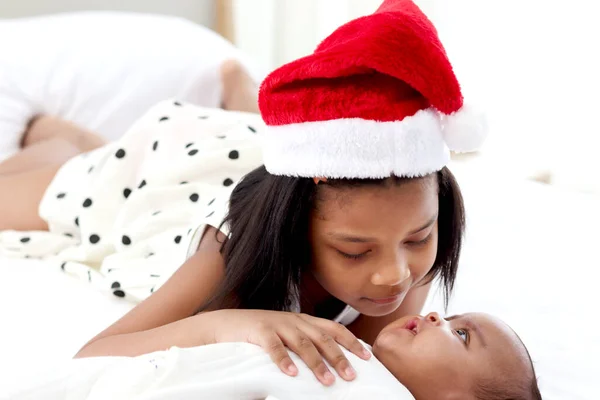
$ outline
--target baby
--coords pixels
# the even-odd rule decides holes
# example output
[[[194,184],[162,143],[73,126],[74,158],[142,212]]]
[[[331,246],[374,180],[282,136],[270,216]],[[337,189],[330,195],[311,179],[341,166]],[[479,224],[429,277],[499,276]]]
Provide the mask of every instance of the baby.
[[[541,400],[533,365],[527,349],[515,332],[503,322],[491,316],[478,313],[459,315],[443,319],[436,313],[431,313],[424,317],[418,316],[399,319],[382,330],[373,345],[373,353],[378,359],[412,394],[417,399],[432,399]]]
[[[444,319],[434,312],[424,316],[405,317],[387,326],[378,336],[372,349],[374,356],[366,361],[345,350],[344,354],[356,369],[356,378],[350,382],[340,379],[330,386],[325,386],[317,380],[311,370],[294,354],[289,354],[298,367],[299,374],[294,377],[283,374],[261,347],[245,343],[221,343],[185,349],[173,348],[137,357],[103,357],[72,360],[64,369],[50,377],[45,375],[44,381],[12,395],[13,399],[43,398],[48,400],[57,399],[134,399],[143,400],[205,398],[237,400],[289,400],[312,399],[361,400],[368,399],[427,400],[450,399],[471,400],[486,399],[537,400],[541,398],[530,356],[518,336],[503,322],[485,314],[467,314]]]

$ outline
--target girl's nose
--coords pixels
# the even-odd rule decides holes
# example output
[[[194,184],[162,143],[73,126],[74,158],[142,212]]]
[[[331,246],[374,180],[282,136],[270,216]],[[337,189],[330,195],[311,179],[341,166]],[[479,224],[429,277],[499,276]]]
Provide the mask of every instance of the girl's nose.
[[[378,286],[398,286],[410,278],[411,272],[407,261],[403,258],[399,258],[381,268],[372,277],[372,283]]]

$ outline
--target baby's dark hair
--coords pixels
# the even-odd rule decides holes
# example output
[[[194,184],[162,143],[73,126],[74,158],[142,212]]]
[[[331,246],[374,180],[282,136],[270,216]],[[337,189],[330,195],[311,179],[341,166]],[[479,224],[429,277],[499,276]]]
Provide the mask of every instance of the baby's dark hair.
[[[497,377],[484,379],[480,379],[477,383],[474,389],[475,399],[480,400],[543,400],[539,388],[536,374],[532,359],[526,346],[516,333],[515,334],[526,351],[529,366],[529,370],[527,374],[520,374],[517,376],[508,372]]]
[[[538,386],[537,379],[535,376],[523,383],[514,382],[510,382],[499,385],[498,382],[480,382],[475,389],[475,398],[478,400],[543,400]]]

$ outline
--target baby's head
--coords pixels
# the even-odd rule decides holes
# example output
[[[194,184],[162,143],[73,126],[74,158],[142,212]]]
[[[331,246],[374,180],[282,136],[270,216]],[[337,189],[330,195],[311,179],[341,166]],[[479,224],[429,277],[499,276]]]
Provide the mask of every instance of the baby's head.
[[[503,322],[491,316],[477,313],[461,315],[443,319],[436,313],[431,313],[424,317],[418,316],[402,318],[384,328],[375,341],[373,348],[374,354],[386,367],[413,395],[417,400],[426,399],[463,399],[471,400],[488,399],[541,400],[533,365],[527,349],[515,332]]]

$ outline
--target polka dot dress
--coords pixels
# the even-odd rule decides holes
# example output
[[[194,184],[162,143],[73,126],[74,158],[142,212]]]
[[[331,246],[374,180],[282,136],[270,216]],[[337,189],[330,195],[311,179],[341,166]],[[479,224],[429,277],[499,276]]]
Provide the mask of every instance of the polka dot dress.
[[[49,232],[0,232],[0,254],[17,257],[35,257],[47,259],[62,270],[109,291],[114,295],[137,302],[147,297],[171,276],[174,271],[196,251],[206,225],[218,227],[226,214],[230,193],[241,178],[262,163],[258,134],[263,125],[259,115],[205,108],[169,101],[155,106],[130,129],[119,141],[74,158],[64,165],[48,188],[40,205],[40,215],[49,225]]]

